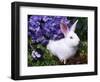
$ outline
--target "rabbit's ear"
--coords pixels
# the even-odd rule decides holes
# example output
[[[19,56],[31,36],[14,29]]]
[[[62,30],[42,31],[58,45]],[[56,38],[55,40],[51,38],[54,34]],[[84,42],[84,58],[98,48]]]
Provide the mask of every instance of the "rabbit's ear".
[[[60,24],[60,28],[61,30],[64,35],[65,36],[66,36],[69,30],[68,26],[63,22],[63,19]]]
[[[73,25],[72,25],[70,30],[73,31],[75,31],[78,20],[77,19]]]

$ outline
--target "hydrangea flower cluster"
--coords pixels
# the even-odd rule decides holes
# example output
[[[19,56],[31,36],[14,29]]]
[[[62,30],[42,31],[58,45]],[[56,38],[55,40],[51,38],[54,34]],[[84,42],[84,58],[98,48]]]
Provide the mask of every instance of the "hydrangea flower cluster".
[[[32,56],[33,60],[38,60],[42,58],[43,56],[43,51],[42,53],[41,49],[36,49],[36,52],[34,49],[32,52]]]
[[[68,25],[70,21],[66,18],[68,17],[62,16],[44,16],[36,15],[32,15],[30,16],[29,14],[28,19],[28,37],[29,35],[32,39],[32,42],[35,43],[41,43],[43,45],[47,45],[50,39],[51,40],[58,40],[64,37],[64,36],[61,31],[60,28],[60,23],[62,19],[66,25],[67,24]]]

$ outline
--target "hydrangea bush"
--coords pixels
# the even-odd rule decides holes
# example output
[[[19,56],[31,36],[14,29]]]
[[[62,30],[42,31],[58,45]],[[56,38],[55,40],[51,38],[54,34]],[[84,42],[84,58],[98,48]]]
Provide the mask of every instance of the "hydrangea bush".
[[[44,45],[47,45],[50,39],[53,40],[58,40],[64,37],[61,31],[60,30],[60,23],[62,19],[64,22],[65,23],[68,25],[70,25],[70,21],[66,18],[68,17],[62,16],[29,16],[28,25],[28,35],[32,38],[32,42],[35,43],[40,43]]]

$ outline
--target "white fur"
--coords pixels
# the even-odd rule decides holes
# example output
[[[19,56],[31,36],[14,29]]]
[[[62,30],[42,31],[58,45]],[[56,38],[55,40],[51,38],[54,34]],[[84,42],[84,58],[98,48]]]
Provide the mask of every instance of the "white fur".
[[[60,25],[60,27],[65,37],[65,38],[62,39],[57,41],[50,40],[48,46],[47,44],[47,49],[55,56],[59,58],[59,60],[65,64],[66,64],[66,60],[75,55],[76,52],[78,48],[77,46],[78,46],[80,40],[75,32],[74,33],[76,26],[77,21],[78,23],[78,19],[72,26],[70,30],[69,31],[67,25],[65,28],[65,24],[64,26],[62,25]],[[67,28],[66,32],[65,29],[66,28]],[[70,38],[71,36],[72,38],[73,39]]]

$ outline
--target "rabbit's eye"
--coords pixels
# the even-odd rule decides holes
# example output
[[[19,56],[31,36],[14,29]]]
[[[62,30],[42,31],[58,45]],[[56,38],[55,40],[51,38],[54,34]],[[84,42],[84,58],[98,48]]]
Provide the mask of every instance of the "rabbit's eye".
[[[71,37],[70,35],[70,39],[73,39],[72,35]]]

